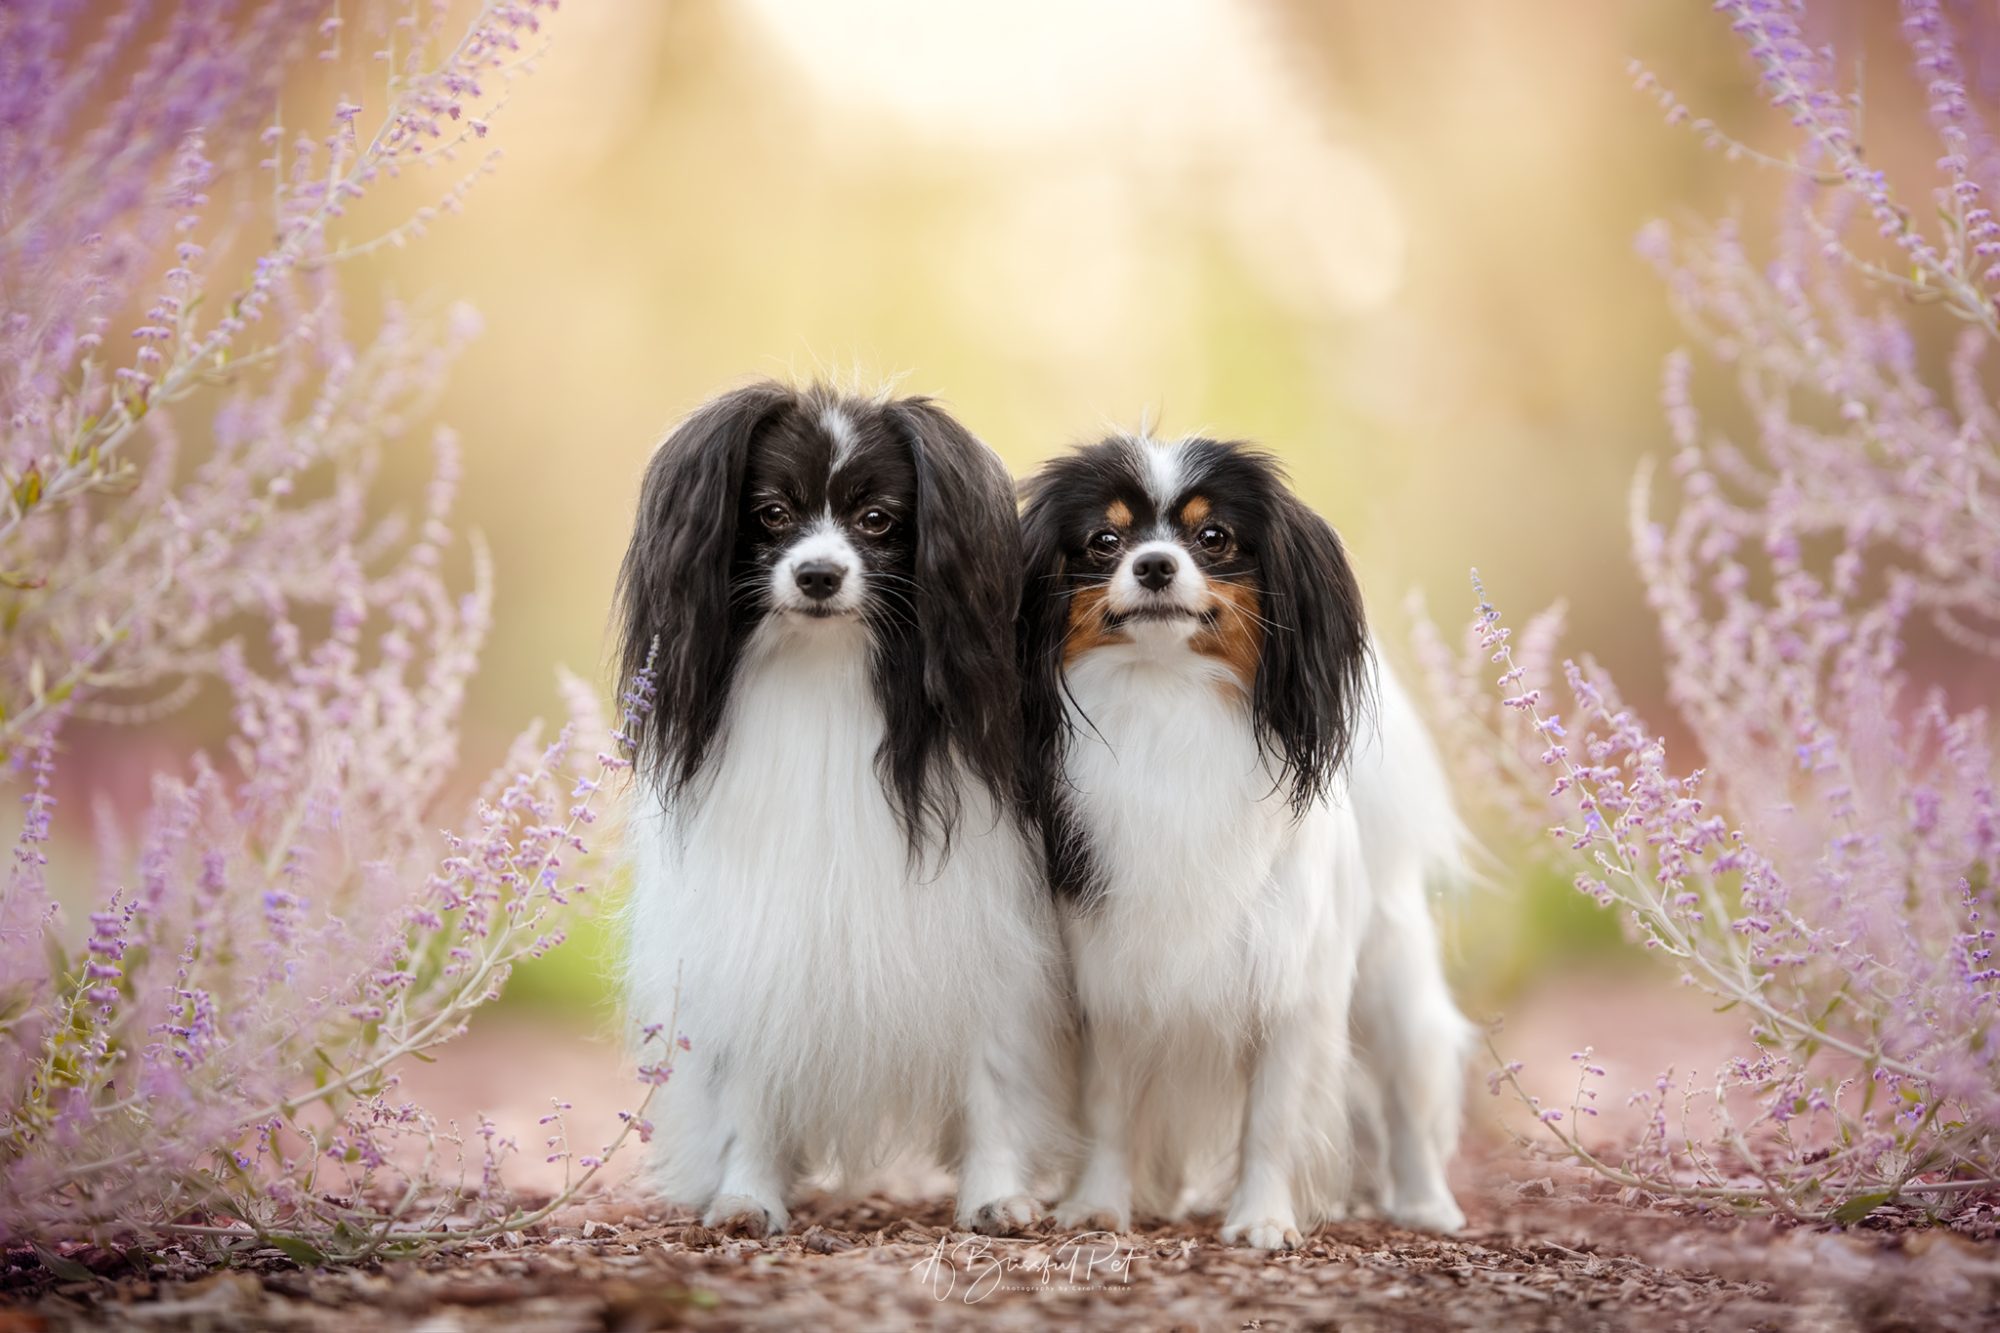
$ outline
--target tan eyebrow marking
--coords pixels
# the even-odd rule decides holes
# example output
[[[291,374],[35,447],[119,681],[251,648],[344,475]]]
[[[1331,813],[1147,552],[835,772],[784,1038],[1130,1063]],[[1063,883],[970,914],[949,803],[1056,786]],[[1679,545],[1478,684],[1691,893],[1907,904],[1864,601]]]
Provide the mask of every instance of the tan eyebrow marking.
[[[1193,526],[1207,519],[1211,512],[1211,504],[1205,496],[1195,495],[1185,501],[1181,510],[1181,521],[1184,526]]]
[[[1133,521],[1133,513],[1129,506],[1123,500],[1115,500],[1106,511],[1106,520],[1112,527],[1126,527],[1131,525]]]

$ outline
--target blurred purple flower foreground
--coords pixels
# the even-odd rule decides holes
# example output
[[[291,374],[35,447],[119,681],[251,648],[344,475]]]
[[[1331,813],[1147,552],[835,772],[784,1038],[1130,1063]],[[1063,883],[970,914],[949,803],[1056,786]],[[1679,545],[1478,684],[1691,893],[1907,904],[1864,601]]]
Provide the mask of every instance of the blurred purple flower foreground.
[[[551,0],[485,4],[461,32],[428,0],[401,9],[130,1],[99,18],[64,0],[25,0],[0,12],[0,771],[25,810],[0,908],[0,1241],[90,1234],[277,1243],[298,1256],[358,1255],[523,1224],[495,1175],[507,1149],[486,1125],[465,1138],[396,1098],[393,1067],[454,1036],[520,959],[560,940],[553,913],[575,892],[596,786],[619,763],[583,688],[569,690],[578,720],[548,744],[526,735],[468,816],[439,808],[456,760],[456,716],[488,622],[486,562],[475,547],[471,591],[455,591],[442,567],[463,550],[450,525],[457,451],[441,433],[425,512],[386,520],[369,503],[377,457],[421,418],[470,317],[425,318],[396,307],[363,329],[342,308],[347,261],[414,239],[490,162],[485,119],[537,45]],[[80,733],[99,756],[121,753],[105,726],[148,722],[214,689],[229,700],[231,733],[221,754],[169,755],[151,775],[151,806],[141,825],[96,811],[96,866],[48,867],[52,823],[92,821],[93,811],[57,806],[51,778]],[[392,177],[439,179],[427,205],[388,230],[362,234],[348,214]],[[364,82],[376,97],[329,99],[304,129],[281,123],[319,88]]]
[[[1807,5],[1726,0],[1723,10],[1797,137],[1789,158],[1754,151],[1689,113],[1642,72],[1640,84],[1718,150],[1785,170],[1788,195],[1768,241],[1729,223],[1676,242],[1660,227],[1641,238],[1695,335],[1740,397],[1736,441],[1696,413],[1690,356],[1672,356],[1665,375],[1675,497],[1669,518],[1656,520],[1645,475],[1632,504],[1636,559],[1660,628],[1671,697],[1706,766],[1684,773],[1588,657],[1553,665],[1559,616],[1544,615],[1515,639],[1483,599],[1463,660],[1429,643],[1432,683],[1457,707],[1458,749],[1526,820],[1554,828],[1583,892],[1626,915],[1635,937],[1749,1022],[1747,1052],[1701,1086],[1666,1075],[1634,1098],[1651,1110],[1648,1132],[1618,1156],[1577,1137],[1602,1074],[1583,1051],[1571,1107],[1533,1107],[1562,1148],[1636,1190],[1855,1220],[1892,1197],[1932,1200],[1943,1210],[2000,1186],[2000,970],[1994,955],[2000,863],[2000,805],[1989,701],[2000,651],[2000,419],[1991,392],[2000,326],[2000,145],[1968,89],[1967,60],[2000,56],[1993,31],[1958,33],[1941,5],[1904,0],[1900,26],[1936,148],[1896,164],[1863,155],[1859,99],[1838,86],[1857,54],[1815,46]],[[1929,682],[1910,671],[1913,635],[1945,670]],[[1504,1064],[1493,1082],[1521,1090]]]

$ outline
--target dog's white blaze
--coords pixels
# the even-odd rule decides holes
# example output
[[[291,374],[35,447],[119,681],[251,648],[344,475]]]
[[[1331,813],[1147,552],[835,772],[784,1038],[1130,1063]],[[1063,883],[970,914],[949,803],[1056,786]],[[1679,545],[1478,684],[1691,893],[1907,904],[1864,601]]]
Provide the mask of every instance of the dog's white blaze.
[[[649,787],[638,791],[632,838],[635,866],[626,973],[635,1023],[677,1022],[692,1048],[679,1056],[655,1140],[652,1183],[670,1198],[703,1207],[720,1193],[781,1205],[795,1167],[862,1173],[894,1145],[921,1145],[946,1152],[967,1114],[968,1098],[1003,1094],[1008,1137],[989,1157],[964,1161],[960,1199],[974,1205],[1027,1188],[1006,1178],[1032,1152],[1061,1139],[1062,1108],[1057,934],[1035,853],[974,780],[961,781],[966,805],[951,858],[913,870],[875,764],[885,727],[869,678],[870,637],[858,621],[801,622],[767,619],[746,646],[718,750],[695,793],[669,813]]]
[[[1148,467],[1148,492],[1162,512],[1178,496],[1182,483],[1183,442],[1144,438],[1138,442]]]
[[[843,409],[836,405],[829,405],[822,410],[819,416],[819,424],[834,443],[832,466],[837,468],[852,451],[858,442],[858,433],[852,420]]]

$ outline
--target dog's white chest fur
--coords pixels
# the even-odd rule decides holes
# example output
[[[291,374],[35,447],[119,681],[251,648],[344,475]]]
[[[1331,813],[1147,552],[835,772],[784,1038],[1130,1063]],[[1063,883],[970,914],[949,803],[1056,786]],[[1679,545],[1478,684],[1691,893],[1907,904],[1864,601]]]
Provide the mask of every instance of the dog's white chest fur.
[[[1368,720],[1348,769],[1296,815],[1257,745],[1249,705],[1219,665],[1143,629],[1132,644],[1097,647],[1067,670],[1073,732],[1065,759],[1068,796],[1103,880],[1103,897],[1065,912],[1065,931],[1088,1040],[1085,1104],[1093,1151],[1057,1216],[1065,1225],[1128,1225],[1133,1205],[1163,1211],[1216,1194],[1235,1175],[1225,1232],[1261,1246],[1296,1243],[1296,1221],[1336,1216],[1357,1195],[1349,1110],[1371,1141],[1358,1172],[1372,1202],[1392,1218],[1447,1230],[1463,1223],[1442,1176],[1457,1134],[1458,1078],[1465,1028],[1444,985],[1424,896],[1424,871],[1451,850],[1458,826],[1415,715],[1388,674],[1378,675],[1379,712]]]
[[[1066,767],[1077,814],[1089,831],[1097,866],[1106,878],[1104,898],[1066,923],[1085,1013],[1142,1025],[1212,1026],[1231,1036],[1302,983],[1302,937],[1312,926],[1272,882],[1273,869],[1299,832],[1252,732],[1247,701],[1218,664],[1177,647],[1156,653],[1139,645],[1095,651],[1071,668],[1068,681],[1076,730]]]
[[[885,1142],[936,1137],[956,1119],[967,1073],[995,1006],[1045,1005],[1050,922],[1027,842],[976,782],[961,782],[964,810],[950,859],[915,867],[875,766],[885,726],[869,680],[869,639],[860,624],[775,625],[761,628],[746,652],[719,748],[694,792],[669,813],[645,791],[635,829],[636,877],[628,974],[636,1018],[665,1022],[679,977],[679,1024],[694,1047],[682,1063],[701,1088],[672,1089],[682,1102],[659,1159],[661,1185],[672,1198],[703,1198],[721,1146],[706,1141],[703,1121],[732,1118],[721,1098],[752,1094],[808,1164],[865,1165]]]

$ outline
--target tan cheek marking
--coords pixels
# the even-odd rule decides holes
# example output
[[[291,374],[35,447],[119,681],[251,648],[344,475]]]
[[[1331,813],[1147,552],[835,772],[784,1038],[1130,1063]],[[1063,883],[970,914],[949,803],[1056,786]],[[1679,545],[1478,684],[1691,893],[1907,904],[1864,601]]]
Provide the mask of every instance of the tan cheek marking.
[[[1198,653],[1214,658],[1227,666],[1245,695],[1253,686],[1261,653],[1262,633],[1260,597],[1253,588],[1238,585],[1214,584],[1211,589],[1216,617],[1215,625],[1205,628],[1190,641],[1191,648]]]
[[[1210,502],[1203,496],[1197,495],[1189,498],[1181,508],[1181,521],[1184,527],[1192,527],[1205,521],[1212,513]]]
[[[1108,508],[1105,516],[1108,524],[1115,528],[1129,527],[1133,521],[1133,512],[1123,500],[1116,500]]]
[[[1103,586],[1093,586],[1076,592],[1072,597],[1063,653],[1065,669],[1084,654],[1098,647],[1131,642],[1130,635],[1118,630],[1106,630],[1109,589]]]

